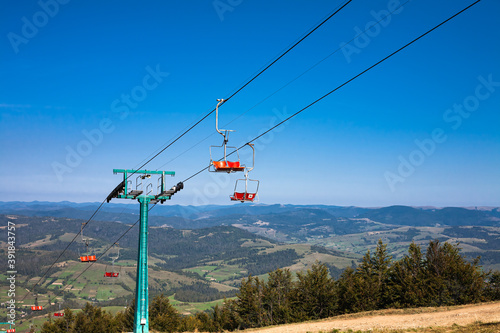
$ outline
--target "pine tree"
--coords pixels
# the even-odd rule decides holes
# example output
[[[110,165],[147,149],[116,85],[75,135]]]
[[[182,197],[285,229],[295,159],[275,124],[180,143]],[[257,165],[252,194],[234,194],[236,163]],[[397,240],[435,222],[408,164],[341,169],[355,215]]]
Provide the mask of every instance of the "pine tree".
[[[262,284],[258,277],[254,277],[250,275],[247,279],[243,279],[241,285],[239,293],[237,296],[237,310],[240,320],[240,328],[260,327],[263,321],[262,294]]]
[[[149,310],[150,322],[151,328],[163,332],[176,332],[180,323],[180,316],[177,311],[170,303],[169,299],[162,294],[155,297],[154,298],[150,305],[150,312]]]
[[[132,331],[133,329],[134,320],[135,308],[135,298],[130,301],[130,302],[124,312],[123,322],[122,324],[126,332],[127,331]]]
[[[292,275],[289,269],[278,269],[268,274],[268,280],[264,287],[263,296],[264,309],[266,314],[266,324],[271,325],[289,323],[291,320],[291,299],[293,286]]]
[[[295,316],[298,316],[298,319],[306,320],[324,318],[334,315],[335,305],[335,282],[329,276],[329,272],[327,267],[317,261],[307,272],[297,272],[298,281],[294,295],[294,300]]]
[[[389,297],[391,306],[396,307],[409,307],[424,306],[428,303],[427,292],[427,278],[425,272],[424,256],[421,250],[421,247],[413,242],[409,245],[408,254],[394,264],[391,273],[389,288]]]
[[[361,294],[357,296],[363,302],[356,304],[356,308],[362,311],[373,310],[386,307],[390,296],[388,288],[389,275],[392,257],[387,252],[387,245],[383,243],[381,239],[379,239],[374,255],[372,256],[369,250],[366,253],[356,271],[355,288]]]
[[[485,296],[487,300],[493,301],[500,300],[500,271],[496,271],[492,272],[488,272],[488,281],[485,290]]]
[[[485,282],[486,275],[480,270],[478,257],[471,262],[467,261],[464,256],[460,255],[460,249],[457,243],[454,245],[447,243],[442,244],[437,240],[430,242],[425,256],[426,272],[428,283],[429,299],[432,305],[438,306],[471,303],[480,301],[485,286]]]
[[[364,307],[362,293],[360,289],[362,285],[360,278],[352,267],[347,267],[336,282],[336,311],[339,313],[352,313],[361,311]]]
[[[377,298],[377,308],[383,308],[388,306],[389,301],[391,297],[389,288],[388,287],[390,274],[391,270],[392,260],[392,256],[389,255],[387,251],[387,244],[383,244],[382,239],[379,239],[375,252],[374,257],[372,258],[375,277]]]

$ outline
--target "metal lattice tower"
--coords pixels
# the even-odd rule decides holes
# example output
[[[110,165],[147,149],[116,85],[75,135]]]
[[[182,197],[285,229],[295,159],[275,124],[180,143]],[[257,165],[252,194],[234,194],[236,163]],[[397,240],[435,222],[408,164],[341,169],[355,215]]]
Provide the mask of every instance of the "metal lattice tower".
[[[175,176],[175,172],[171,171],[126,170],[124,169],[113,169],[113,174],[123,173],[124,179],[110,194],[107,198],[108,203],[112,198],[137,199],[140,204],[140,223],[136,283],[134,325],[133,333],[149,333],[148,286],[148,212],[150,203],[162,203],[170,199],[172,195],[183,188],[183,183],[181,182],[166,191],[165,184],[165,175]],[[157,183],[156,194],[153,194],[153,189],[152,176],[157,175]],[[132,189],[132,181],[128,179],[131,176],[137,174],[135,189]]]

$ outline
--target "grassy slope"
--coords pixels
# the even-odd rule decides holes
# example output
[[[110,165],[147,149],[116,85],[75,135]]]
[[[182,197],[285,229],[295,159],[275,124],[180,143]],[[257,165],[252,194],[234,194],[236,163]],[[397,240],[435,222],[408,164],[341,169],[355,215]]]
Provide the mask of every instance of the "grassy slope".
[[[342,332],[359,333],[407,333],[411,332],[428,333],[500,333],[500,302],[490,302],[475,304],[445,307],[431,307],[400,309],[390,309],[371,311],[337,316],[320,320],[291,324],[244,330],[239,332],[258,333],[279,333],[283,332],[306,333],[338,333]]]

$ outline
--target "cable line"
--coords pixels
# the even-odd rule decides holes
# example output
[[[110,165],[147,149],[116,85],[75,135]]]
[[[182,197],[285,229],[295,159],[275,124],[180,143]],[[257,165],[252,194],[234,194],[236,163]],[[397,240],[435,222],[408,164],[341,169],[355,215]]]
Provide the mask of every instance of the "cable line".
[[[300,78],[323,62],[339,51],[343,49],[361,35],[375,26],[380,24],[380,22],[384,20],[412,0],[408,0],[401,4],[386,15],[382,17],[376,22],[366,27],[365,30],[360,32],[350,40],[322,59],[293,79],[257,103],[224,125],[224,127],[232,123],[262,103]],[[162,168],[197,146],[215,134],[216,133],[212,133],[192,146],[160,166],[157,170]]]
[[[116,244],[131,230],[140,222],[140,218],[133,224],[122,234],[111,245],[97,258],[97,261],[90,263],[89,264],[79,275],[72,280],[72,282],[73,282],[77,281],[79,277],[83,275],[89,268],[95,264]],[[66,289],[72,283],[68,283],[64,288],[60,289],[58,293],[54,293],[54,298]],[[148,211],[149,213],[156,205],[157,204],[152,204],[154,205],[150,207]],[[49,306],[50,304],[50,296],[47,303]]]
[[[348,4],[353,0],[348,0],[343,4],[338,7],[329,15],[307,33],[291,46],[289,47],[277,57],[245,83],[233,93],[229,97],[225,98],[223,104],[233,97],[242,90],[263,73],[278,61],[320,27],[329,20],[341,10]],[[141,169],[150,162],[171,146],[177,141],[199,124],[214,112],[215,112],[215,108],[214,108],[199,120],[192,125],[175,139],[155,154],[151,157],[139,167],[136,169]]]
[[[226,156],[231,155],[249,143],[251,143],[256,140],[273,130],[284,123],[320,101],[367,72],[393,56],[412,44],[438,28],[475,5],[482,0],[478,0],[466,7],[419,36],[390,54],[377,62],[356,75],[335,88],[298,111],[269,129],[264,132],[233,151]],[[187,181],[209,168],[209,165],[184,180],[183,183]]]
[[[87,220],[82,228],[74,237],[70,242],[49,267],[36,283],[32,286],[32,290],[24,296],[21,300],[21,302],[30,294],[31,294],[34,289],[42,280],[57,262],[67,250],[69,247],[81,233],[83,229],[87,226],[87,224],[98,212],[102,207],[106,200],[103,200],[99,206],[94,212],[91,217]]]
[[[348,0],[320,23],[316,26],[304,36],[296,42],[284,52],[254,76],[228,97],[224,99],[224,101],[221,105],[225,104],[229,100],[242,90],[258,77],[262,74],[273,65],[282,58],[294,48],[329,20],[341,10],[348,4],[353,0]],[[208,113],[190,127],[179,136],[170,143],[149,159],[141,166],[137,169],[141,169],[150,162],[171,146],[181,138],[204,120],[213,113],[216,109],[215,108]]]
[[[294,44],[278,57],[267,66],[251,79],[235,92],[227,98],[224,99],[224,103],[226,102],[243,89],[254,80],[269,68],[283,57],[295,47],[325,23],[352,1],[353,0],[349,0],[341,6],[308,33]],[[214,109],[212,112],[216,111]]]

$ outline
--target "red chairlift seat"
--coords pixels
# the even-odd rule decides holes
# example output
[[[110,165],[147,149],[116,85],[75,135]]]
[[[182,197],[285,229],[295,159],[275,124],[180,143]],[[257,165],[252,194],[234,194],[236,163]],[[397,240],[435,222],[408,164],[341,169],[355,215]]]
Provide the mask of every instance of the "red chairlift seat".
[[[114,278],[119,277],[119,273],[117,272],[105,272],[104,277],[110,277]]]
[[[97,261],[96,256],[97,255],[90,255],[86,256],[80,256],[80,261],[83,262],[93,262]]]
[[[15,333],[15,329],[8,329],[7,328],[6,333]]]
[[[40,311],[44,308],[41,306],[31,306],[31,310],[34,311]]]
[[[238,192],[234,192],[233,196],[232,196],[229,198],[233,201],[239,201],[244,202],[246,201],[253,202],[257,196],[257,193]]]
[[[53,314],[55,315],[53,316],[60,317],[64,316],[64,313],[61,312],[57,312]]]
[[[226,173],[243,171],[246,168],[238,161],[233,162],[229,161],[212,161],[212,163],[214,167],[215,172],[228,172]]]

